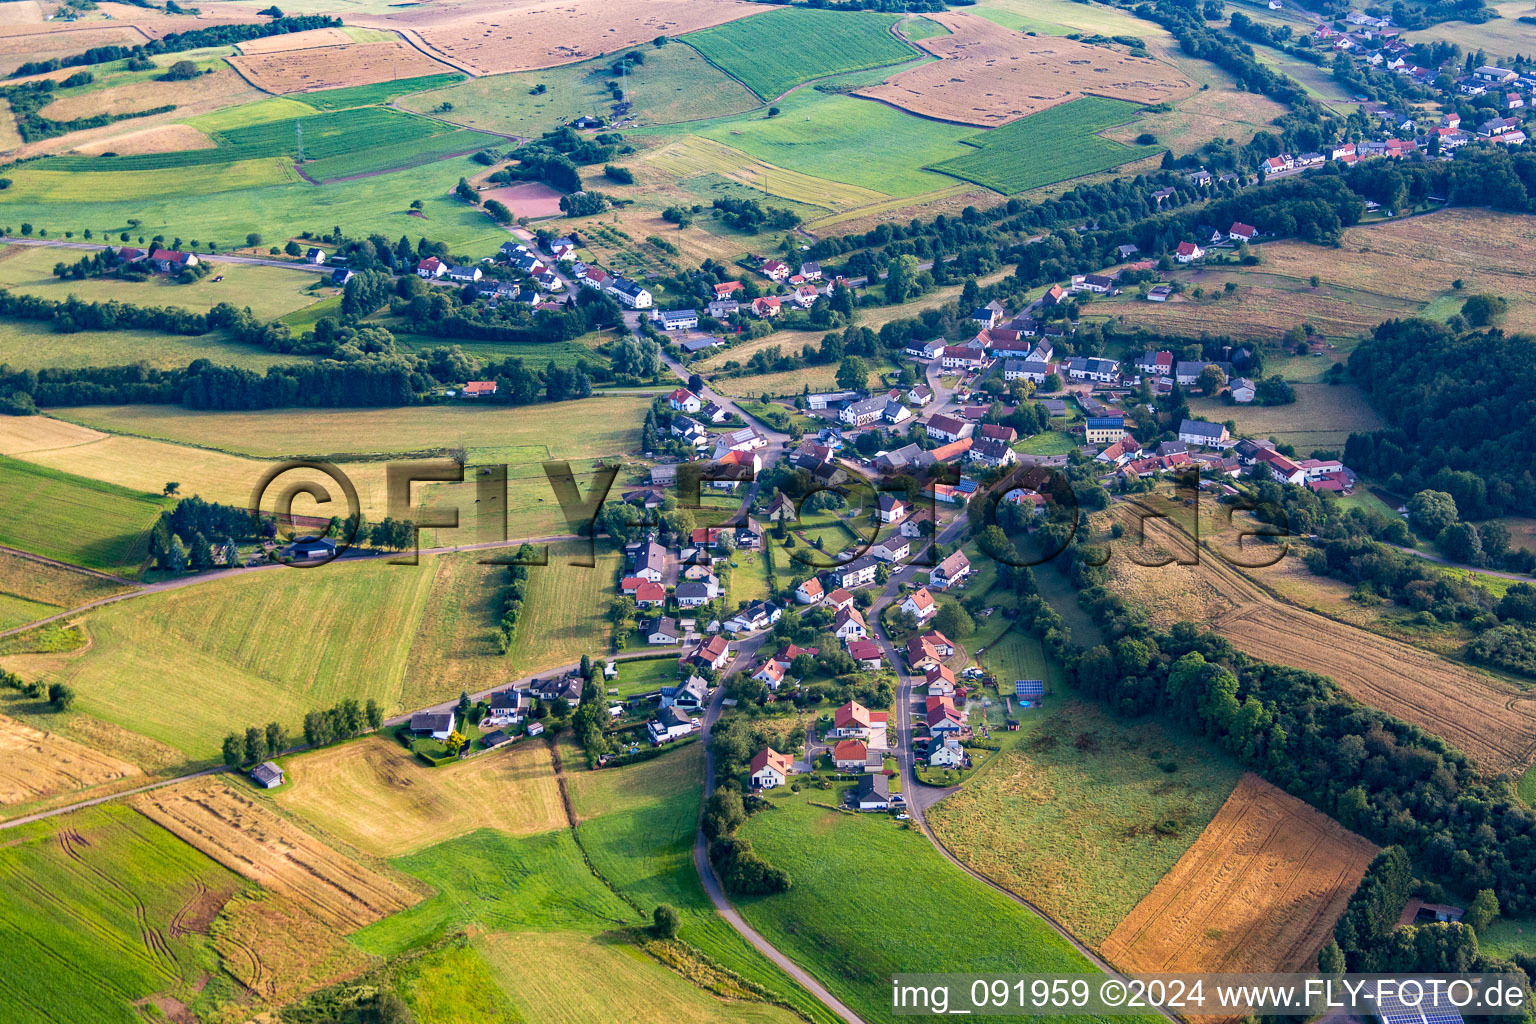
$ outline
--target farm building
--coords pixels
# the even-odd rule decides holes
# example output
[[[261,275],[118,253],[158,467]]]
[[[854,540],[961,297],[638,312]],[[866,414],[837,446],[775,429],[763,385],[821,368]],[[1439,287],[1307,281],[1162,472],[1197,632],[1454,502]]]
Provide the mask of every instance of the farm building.
[[[278,765],[271,761],[267,761],[255,767],[250,773],[251,780],[258,785],[270,789],[282,785],[285,780],[284,772]]]

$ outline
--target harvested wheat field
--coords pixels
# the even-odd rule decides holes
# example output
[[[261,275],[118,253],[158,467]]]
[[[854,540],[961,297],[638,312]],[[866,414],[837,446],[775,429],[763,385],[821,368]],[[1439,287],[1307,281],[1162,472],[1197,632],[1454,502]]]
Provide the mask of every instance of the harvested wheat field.
[[[336,851],[219,779],[204,779],[148,792],[132,798],[134,808],[226,867],[300,903],[332,928],[349,932],[415,904],[421,897]]]
[[[1103,954],[1116,966],[1131,972],[1290,972],[1306,969],[1327,939],[1377,850],[1372,844],[1253,774],[1247,773],[1196,842],[1104,942]]]
[[[1454,312],[1465,297],[1485,291],[1508,297],[1510,309],[1501,324],[1506,330],[1536,330],[1536,247],[1527,217],[1484,210],[1458,208],[1345,230],[1338,248],[1319,247],[1291,241],[1270,243],[1261,247],[1265,270],[1304,278],[1316,273],[1326,283],[1424,302],[1443,297],[1452,304],[1443,312]],[[1452,281],[1463,280],[1461,292],[1452,293]]]
[[[226,67],[212,73],[177,82],[144,81],[109,87],[55,100],[40,111],[42,117],[63,121],[103,114],[122,115],[172,105],[176,107],[175,116],[182,118],[259,97],[239,75]]]
[[[369,84],[453,72],[451,68],[401,41],[358,43],[347,41],[342,45],[312,46],[289,50],[260,52],[229,58],[229,62],[252,84],[271,93],[287,94]]]
[[[514,218],[539,219],[561,215],[560,201],[564,194],[542,182],[524,182],[516,185],[506,186],[486,190],[480,193],[481,203],[493,199],[503,203],[512,211]]]
[[[353,43],[352,38],[340,28],[321,28],[243,41],[236,45],[239,54],[247,56],[291,51],[321,47],[336,47]]]
[[[20,804],[59,793],[87,788],[118,779],[140,774],[138,767],[90,749],[51,733],[36,729],[0,714],[0,806]]]
[[[548,0],[470,0],[466,3],[427,7],[384,16],[350,15],[348,24],[396,29],[421,41],[427,49],[451,63],[483,75],[530,70],[567,64],[652,41],[658,35],[676,36],[742,18],[765,10],[761,5],[733,0],[618,0],[602,4],[559,3]]]
[[[480,828],[491,828],[519,836],[564,828],[566,820],[547,744],[528,741],[439,768],[428,767],[396,743],[381,736],[298,757],[287,764],[289,783],[276,797],[279,805],[369,853],[388,858],[409,853]]]
[[[1112,319],[1123,325],[1198,336],[1203,332],[1226,334],[1236,337],[1279,340],[1285,332],[1302,323],[1310,323],[1319,334],[1331,338],[1354,338],[1367,334],[1385,320],[1416,315],[1422,307],[1420,303],[1338,286],[1337,279],[1329,279],[1317,289],[1270,272],[1272,246],[1264,246],[1265,267],[1231,272],[1208,270],[1173,275],[1185,283],[1186,292],[1163,303],[1146,302],[1130,294],[1123,299],[1092,303],[1083,313],[1086,320]],[[1197,301],[1188,292],[1194,286],[1203,286],[1207,297]],[[1222,293],[1222,285],[1229,280],[1241,286],[1237,293]],[[1303,267],[1314,267],[1310,259]]]
[[[16,22],[7,19],[7,24],[0,26],[0,75],[8,75],[23,63],[73,55],[95,47],[110,45],[138,45],[145,41],[145,34],[127,25],[61,30],[52,25]]]
[[[213,936],[213,945],[221,957],[222,966],[251,991],[270,1004],[283,1004],[297,999],[314,989],[361,973],[372,964],[369,958],[295,901],[278,894],[260,891],[236,896],[225,905],[217,934]]]
[[[166,124],[134,130],[121,135],[88,143],[76,147],[75,152],[87,155],[96,155],[107,152],[123,155],[158,153],[214,148],[214,142],[193,126],[184,124]]]
[[[1151,104],[1178,99],[1195,91],[1195,84],[1168,64],[1057,36],[1029,36],[1007,30],[983,18],[966,13],[950,12],[928,16],[950,29],[951,34],[922,40],[916,44],[941,59],[900,73],[878,85],[857,90],[857,95],[878,99],[926,117],[984,126],[1002,125],[1080,96],[1093,95]]]
[[[1438,736],[1472,758],[1486,775],[1521,770],[1536,759],[1536,691],[1525,691],[1463,665],[1393,639],[1324,616],[1280,599],[1263,586],[1266,568],[1239,570],[1212,554],[1212,544],[1226,550],[1219,537],[1203,536],[1198,565],[1170,565],[1154,568],[1138,566],[1118,547],[1110,563],[1113,589],[1150,609],[1152,621],[1164,628],[1178,621],[1206,622],[1242,651],[1264,660],[1330,676],[1351,697]],[[1161,549],[1187,560],[1192,547],[1188,535],[1167,519],[1150,519],[1145,526],[1149,554]],[[1130,530],[1121,546],[1132,543]]]

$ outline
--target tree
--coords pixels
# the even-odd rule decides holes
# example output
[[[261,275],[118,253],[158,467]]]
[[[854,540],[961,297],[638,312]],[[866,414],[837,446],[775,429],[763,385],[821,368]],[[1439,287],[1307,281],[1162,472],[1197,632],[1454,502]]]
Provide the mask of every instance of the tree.
[[[1459,521],[1459,514],[1455,500],[1448,492],[1432,490],[1423,490],[1413,495],[1407,503],[1410,522],[1422,535],[1432,538],[1437,537],[1449,526]]]
[[[1498,916],[1500,911],[1500,904],[1493,890],[1485,888],[1478,891],[1465,913],[1463,921],[1479,934],[1483,934]]]
[[[912,255],[902,255],[888,262],[885,286],[885,295],[887,304],[893,305],[905,302],[917,289],[918,259]]]
[[[375,699],[371,698],[366,702],[365,713],[365,717],[369,730],[377,730],[382,724],[384,719],[382,708]]]
[[[161,81],[180,81],[187,80],[197,77],[200,73],[195,63],[189,60],[178,60],[172,64],[165,74],[161,76]]]
[[[1344,955],[1335,939],[1330,939],[1329,943],[1319,952],[1318,959],[1319,972],[1327,974],[1344,974],[1347,970]]]
[[[1218,366],[1211,364],[1203,368],[1197,380],[1197,384],[1205,395],[1216,395],[1227,385],[1227,377]]]
[[[478,205],[480,200],[478,194],[472,186],[470,186],[465,178],[461,177],[454,191],[456,196],[463,201],[473,204]]]
[[[842,361],[837,372],[836,381],[838,387],[847,390],[862,390],[866,385],[868,377],[868,366],[862,358],[855,356],[847,356]]]
[[[55,711],[65,711],[69,709],[75,700],[75,692],[66,684],[56,682],[49,685],[48,690],[49,703]]]
[[[677,936],[680,925],[680,915],[676,908],[669,904],[664,903],[658,905],[653,911],[653,922],[651,928],[651,935],[661,939],[671,939]]]
[[[933,621],[935,628],[951,637],[965,637],[974,632],[975,626],[974,621],[966,609],[956,602],[946,601],[941,606]]]
[[[1488,326],[1503,315],[1507,306],[1506,300],[1501,296],[1484,293],[1471,296],[1465,301],[1461,310],[1461,314],[1468,324],[1474,327]]]
[[[484,209],[497,223],[506,224],[511,223],[514,218],[512,211],[504,204],[495,199],[489,199],[484,204]]]
[[[457,730],[454,730],[444,742],[444,746],[447,753],[451,755],[456,755],[463,749],[467,741],[465,736]]]
[[[284,245],[284,251],[287,255],[295,257],[302,253],[302,249],[297,241],[291,239]]]
[[[245,763],[253,764],[264,760],[267,756],[266,735],[265,730],[252,726],[245,731],[244,746]]]
[[[271,721],[265,727],[266,746],[270,755],[277,755],[287,750],[290,745],[290,738],[284,725],[276,721]]]
[[[461,691],[461,695],[455,708],[460,720],[467,718],[473,705],[467,691]]]
[[[164,486],[162,494],[165,496],[175,496],[179,491],[180,486],[179,482],[167,482]]]

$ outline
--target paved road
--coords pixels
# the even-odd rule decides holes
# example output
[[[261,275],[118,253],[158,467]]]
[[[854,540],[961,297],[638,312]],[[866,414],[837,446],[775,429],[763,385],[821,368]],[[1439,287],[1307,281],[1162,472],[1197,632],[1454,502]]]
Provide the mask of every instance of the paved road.
[[[821,985],[815,978],[782,953],[743,919],[726,898],[718,877],[708,860],[706,839],[701,828],[696,835],[694,859],[698,875],[716,910],[739,934],[820,1001],[849,1024],[863,1024],[862,1019]],[[705,769],[704,800],[708,800],[714,789],[714,768],[709,746],[712,730],[722,711],[725,687],[721,684],[717,689],[704,718],[700,741],[705,747]],[[721,676],[721,680],[751,664],[767,637],[766,632],[742,642],[736,656]]]
[[[198,260],[219,263],[267,266],[324,274],[329,274],[336,268],[326,265],[312,265],[301,261],[297,262],[267,258],[215,253],[197,253]],[[42,239],[0,236],[0,242],[25,246],[37,246],[72,249],[86,251],[102,251],[112,246],[98,243],[65,241],[51,238]]]

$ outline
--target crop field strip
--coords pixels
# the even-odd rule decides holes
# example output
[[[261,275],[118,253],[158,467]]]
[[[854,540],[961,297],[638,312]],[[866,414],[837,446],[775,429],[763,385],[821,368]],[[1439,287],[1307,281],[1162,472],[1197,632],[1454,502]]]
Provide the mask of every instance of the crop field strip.
[[[1304,970],[1325,943],[1377,848],[1316,810],[1250,773],[1246,774],[1199,839],[1104,943],[1104,954],[1115,965],[1131,972],[1280,972]]]
[[[0,524],[0,544],[84,567],[115,573],[136,573],[148,554],[148,533],[164,506],[155,496],[0,456],[0,507],[7,511]]]
[[[1061,104],[965,140],[978,150],[929,166],[933,169],[1009,195],[1106,169],[1150,154],[1156,148],[1128,146],[1095,134],[1134,119],[1139,108],[1125,101],[1090,96]]]
[[[264,91],[275,94],[304,94],[322,90],[370,86],[429,77],[450,81],[461,77],[445,65],[398,39],[385,42],[363,43],[345,42],[339,45],[250,54],[229,58],[229,62],[245,79]],[[384,100],[391,98],[385,91]]]
[[[767,102],[806,82],[838,74],[898,64],[912,59],[917,51],[896,37],[890,29],[901,16],[869,12],[845,13],[787,7],[690,34],[683,40]],[[792,47],[771,45],[770,41],[782,37],[793,37],[799,45]]]
[[[209,779],[177,784],[130,798],[133,806],[146,816],[229,869],[299,902],[323,921],[346,933],[417,904],[421,896],[329,847],[221,779]]]
[[[1396,640],[1324,616],[1278,599],[1262,584],[1264,569],[1238,570],[1213,554],[1209,537],[1203,541],[1198,565],[1140,568],[1121,557],[1109,562],[1118,587],[1150,606],[1163,626],[1178,620],[1209,622],[1215,631],[1252,656],[1331,677],[1350,697],[1437,735],[1470,757],[1485,775],[1522,770],[1536,760],[1536,691],[1528,691]],[[1190,557],[1189,535],[1167,518],[1146,520],[1147,545]]]

